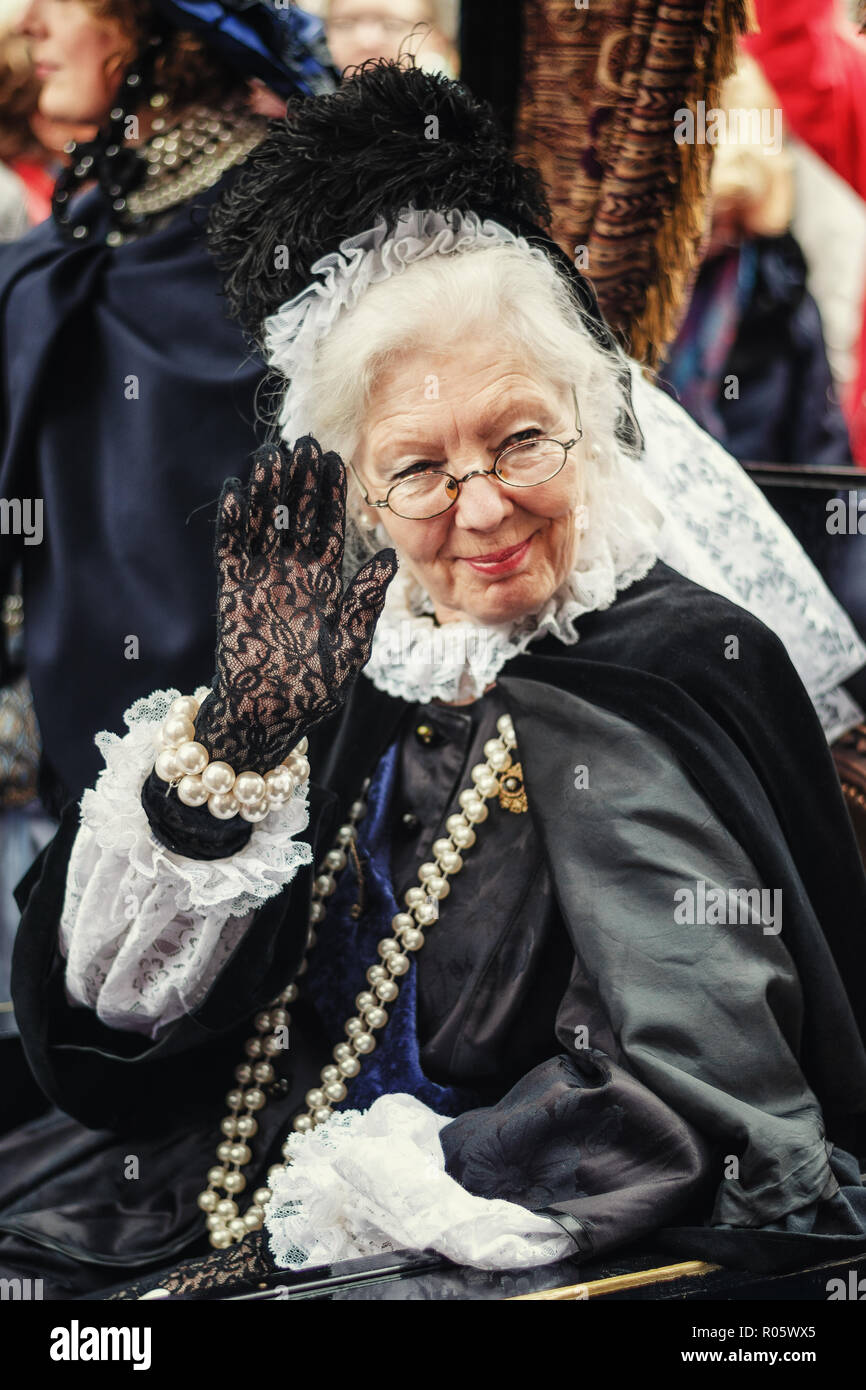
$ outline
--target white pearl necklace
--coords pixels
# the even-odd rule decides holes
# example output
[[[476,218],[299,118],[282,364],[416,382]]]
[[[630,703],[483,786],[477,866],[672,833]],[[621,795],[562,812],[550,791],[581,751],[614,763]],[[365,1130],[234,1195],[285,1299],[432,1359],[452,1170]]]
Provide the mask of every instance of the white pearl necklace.
[[[484,744],[485,761],[471,768],[472,787],[461,792],[457,801],[462,810],[446,819],[447,836],[433,842],[433,860],[420,865],[417,886],[410,887],[404,897],[407,910],[398,912],[392,920],[393,936],[378,943],[379,960],[366,971],[367,988],[356,996],[357,1013],[345,1022],[346,1040],[333,1047],[333,1061],[321,1069],[319,1085],[306,1092],[306,1110],[295,1116],[292,1129],[303,1134],[332,1118],[333,1106],[346,1098],[348,1082],[360,1073],[362,1059],[376,1049],[375,1031],[384,1028],[389,1018],[385,1007],[399,996],[398,980],[411,968],[407,952],[420,950],[425,941],[424,931],[439,919],[439,904],[450,892],[449,878],[463,869],[462,853],[476,842],[474,826],[488,819],[486,800],[497,795],[505,807],[517,813],[526,809],[520,765],[515,761],[516,739],[509,714],[497,720],[498,736]],[[217,1149],[218,1164],[208,1171],[208,1187],[198,1197],[198,1207],[205,1213],[211,1245],[221,1250],[261,1227],[272,1190],[265,1186],[255,1190],[251,1207],[241,1216],[235,1199],[247,1185],[241,1169],[252,1159],[248,1142],[258,1130],[256,1114],[268,1101],[262,1087],[276,1080],[272,1059],[282,1050],[291,1017],[285,1006],[297,999],[298,987],[293,982],[254,1019],[256,1034],[245,1043],[246,1060],[234,1070],[238,1085],[225,1096],[230,1113],[220,1123],[224,1137]],[[325,902],[336,890],[336,875],[346,867],[348,850],[356,838],[356,826],[367,810],[361,799],[351,806],[349,820],[338,832],[335,847],[325,855],[314,882],[305,955],[297,975],[306,973],[308,953],[316,943],[315,926],[325,918]],[[292,1152],[286,1144],[281,1151],[288,1164]],[[283,1169],[278,1163],[269,1170],[269,1177]]]

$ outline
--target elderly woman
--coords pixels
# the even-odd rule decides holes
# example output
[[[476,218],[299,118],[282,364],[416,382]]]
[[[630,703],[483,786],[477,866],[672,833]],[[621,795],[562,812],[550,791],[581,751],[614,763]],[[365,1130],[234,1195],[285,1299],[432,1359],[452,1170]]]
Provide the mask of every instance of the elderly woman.
[[[659,561],[660,513],[645,495],[630,378],[586,292],[536,226],[545,216],[540,191],[458,87],[383,67],[303,111],[263,148],[214,229],[235,310],[253,318],[272,289],[262,278],[280,226],[291,220],[295,270],[318,238],[317,282],[267,319],[270,360],[292,367],[280,422],[287,444],[258,452],[248,486],[227,484],[218,521],[218,639],[213,686],[157,692],[128,711],[126,737],[100,736],[106,769],[31,874],[16,963],[16,1001],[32,1067],[63,1111],[3,1141],[2,1270],[43,1277],[52,1297],[106,1289],[150,1268],[154,1286],[179,1292],[279,1265],[321,1264],[377,1250],[433,1248],[462,1263],[502,1269],[599,1254],[643,1237],[723,1263],[769,1268],[866,1244],[866,1213],[855,1160],[866,1102],[859,939],[866,889],[820,724],[780,642],[752,616]],[[348,131],[387,167],[390,141],[420,139],[432,113],[445,141],[453,119],[488,165],[485,189],[420,165],[412,204],[389,210],[383,179],[381,224],[350,239],[329,210],[275,189],[274,178],[300,178],[323,127],[347,164],[355,158]],[[171,1263],[207,1248],[217,1253],[183,1268]]]

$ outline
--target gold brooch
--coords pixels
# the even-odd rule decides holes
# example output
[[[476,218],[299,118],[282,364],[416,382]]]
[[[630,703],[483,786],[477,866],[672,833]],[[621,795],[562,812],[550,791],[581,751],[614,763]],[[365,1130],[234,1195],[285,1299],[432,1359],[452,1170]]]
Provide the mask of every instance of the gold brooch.
[[[504,809],[516,814],[527,812],[528,806],[524,782],[522,764],[514,763],[500,781],[499,804]]]

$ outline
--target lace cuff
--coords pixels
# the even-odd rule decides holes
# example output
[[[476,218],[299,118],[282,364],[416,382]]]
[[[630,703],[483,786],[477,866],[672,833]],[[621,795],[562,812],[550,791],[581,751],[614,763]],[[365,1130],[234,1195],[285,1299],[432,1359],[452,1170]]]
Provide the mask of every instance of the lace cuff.
[[[273,1195],[265,1213],[272,1255],[280,1267],[303,1268],[404,1249],[435,1250],[457,1263],[483,1269],[513,1269],[552,1263],[574,1253],[574,1243],[556,1221],[504,1200],[480,1198],[466,1191],[447,1173],[438,1131],[451,1122],[408,1094],[380,1096],[366,1112],[346,1110],[308,1134],[290,1134],[291,1164],[269,1180]]]
[[[81,800],[82,824],[72,850],[60,927],[60,947],[67,959],[66,986],[71,1001],[93,1008],[105,1024],[154,1036],[159,1028],[197,1007],[246,930],[255,910],[282,891],[313,855],[309,845],[294,839],[308,824],[306,789],[299,788],[292,799],[256,826],[243,848],[228,857],[210,860],[190,859],[169,850],[155,839],[140,798],[154,761],[153,737],[178,691],[169,689],[139,701],[124,715],[129,731],[123,738],[103,732],[96,740],[107,766]]]

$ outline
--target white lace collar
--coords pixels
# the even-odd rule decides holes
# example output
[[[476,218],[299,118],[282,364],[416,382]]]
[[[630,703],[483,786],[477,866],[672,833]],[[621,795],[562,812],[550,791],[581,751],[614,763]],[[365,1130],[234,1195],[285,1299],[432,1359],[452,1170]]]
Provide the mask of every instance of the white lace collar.
[[[412,582],[399,574],[390,587],[388,602],[377,627],[371,659],[363,672],[377,688],[414,704],[435,699],[452,702],[479,698],[511,658],[524,651],[531,642],[549,634],[570,645],[579,639],[574,620],[593,609],[609,607],[619,589],[644,576],[655,561],[655,555],[645,555],[633,576],[616,578],[606,601],[595,603],[586,592],[579,571],[573,573],[563,591],[550,600],[542,611],[521,623],[490,628],[461,621],[438,627],[432,615],[415,613],[411,603]]]

